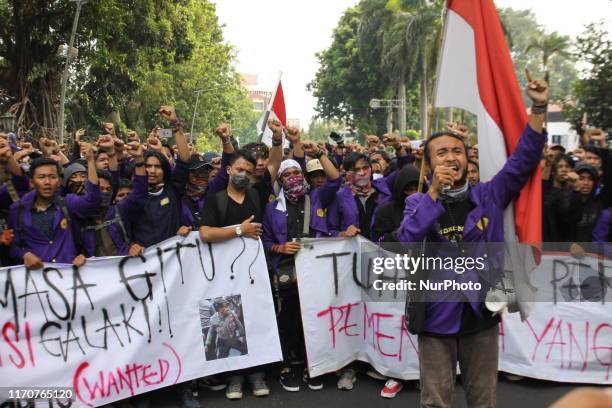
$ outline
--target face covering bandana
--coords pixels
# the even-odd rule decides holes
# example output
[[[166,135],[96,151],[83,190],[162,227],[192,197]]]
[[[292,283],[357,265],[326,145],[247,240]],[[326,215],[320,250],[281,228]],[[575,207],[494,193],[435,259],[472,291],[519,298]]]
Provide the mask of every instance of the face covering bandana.
[[[230,180],[232,184],[235,188],[239,190],[243,190],[247,188],[249,185],[250,181],[249,177],[243,174],[232,174],[230,178]]]
[[[306,185],[302,174],[296,174],[298,175],[291,176],[287,178],[283,181],[283,189],[285,197],[290,203],[294,204],[302,197],[306,194]]]
[[[110,206],[112,197],[112,192],[101,192],[100,197],[101,195],[101,199],[100,206],[104,208],[108,208]]]
[[[366,196],[370,193],[371,189],[371,169],[369,169],[363,174],[359,174],[353,171],[347,172],[347,180],[353,194],[356,195]]]
[[[206,190],[207,185],[200,185],[192,183],[188,183],[186,186],[186,195],[191,198],[193,199],[197,199],[203,196]]]
[[[463,200],[468,196],[469,184],[466,179],[465,185],[461,187],[456,189],[449,189],[441,191],[440,196],[440,200],[447,203],[459,202]]]
[[[80,195],[83,194],[85,185],[84,186],[84,182],[80,181],[68,181],[66,188],[66,189],[68,193]]]

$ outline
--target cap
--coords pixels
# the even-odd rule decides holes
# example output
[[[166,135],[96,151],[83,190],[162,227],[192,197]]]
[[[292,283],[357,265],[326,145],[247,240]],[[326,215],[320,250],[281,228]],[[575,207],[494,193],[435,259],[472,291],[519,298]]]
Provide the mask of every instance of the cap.
[[[211,151],[203,154],[202,156],[205,164],[208,165],[212,166],[212,162],[214,158],[220,157],[220,154]]]
[[[599,176],[598,172],[596,168],[586,163],[580,163],[575,167],[574,172],[578,174],[582,172],[586,172],[590,173],[594,181],[598,180]]]
[[[306,169],[306,173],[314,172],[315,171],[319,170],[324,171],[324,169],[319,159],[312,159],[307,162]]]
[[[74,174],[77,173],[81,172],[86,173],[87,171],[86,167],[79,163],[75,162],[64,168],[63,177],[64,183],[67,183]]]
[[[202,155],[195,153],[191,155],[189,162],[189,170],[197,170],[207,165],[211,164],[207,163]]]
[[[213,303],[213,305],[216,309],[223,305],[229,305],[229,301],[223,297],[219,297],[221,298],[216,298]]]

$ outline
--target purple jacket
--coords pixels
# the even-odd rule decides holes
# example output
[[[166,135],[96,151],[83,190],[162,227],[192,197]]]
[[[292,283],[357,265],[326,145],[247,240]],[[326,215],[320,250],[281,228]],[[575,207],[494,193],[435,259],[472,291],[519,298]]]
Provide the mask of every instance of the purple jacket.
[[[146,175],[139,176],[135,175],[133,179],[133,190],[122,200],[116,205],[110,206],[104,218],[104,222],[114,219],[118,211],[125,230],[127,235],[127,220],[134,218],[142,209],[148,197],[148,187]],[[108,226],[109,233],[118,250],[117,255],[128,255],[129,247],[130,242],[125,242],[124,233],[116,222]],[[95,255],[95,233],[91,230],[83,230],[83,239],[87,258]]]
[[[55,205],[55,215],[51,239],[43,235],[32,226],[32,210],[36,196],[36,192],[32,191],[10,207],[9,218],[9,225],[14,231],[15,236],[9,254],[17,260],[22,260],[25,253],[29,251],[34,253],[44,262],[71,263],[77,255],[77,247],[73,231],[79,223],[89,218],[97,209],[101,200],[99,186],[87,182],[85,186],[85,194],[80,196],[73,194],[68,194],[64,199],[72,222],[77,225],[70,225],[65,220],[61,208]]]
[[[29,190],[29,181],[27,177],[23,176],[18,176],[12,175],[11,178],[15,189],[17,193],[20,198],[24,196]],[[7,187],[4,183],[0,188],[0,208],[7,209],[13,204],[13,202]]]
[[[338,191],[334,200],[328,208],[327,222],[330,236],[338,236],[339,233],[346,230],[351,224],[360,227],[359,218],[359,211],[353,195],[349,186],[345,186]],[[398,173],[398,169],[386,177],[372,181],[373,188],[378,192],[378,196],[376,200],[377,208],[393,200],[392,188]],[[371,223],[373,224],[375,217],[373,215]]]
[[[592,234],[592,238],[593,242],[598,243],[604,244],[603,253],[608,258],[612,258],[612,244],[610,241],[612,234],[612,208],[607,208],[602,211],[599,216],[593,230]]]
[[[340,232],[344,231],[351,225],[359,226],[359,212],[353,196],[350,187],[346,186],[339,190],[334,201],[328,206],[327,217],[328,229],[331,236],[336,237]],[[377,204],[376,209],[387,203],[393,200],[393,185],[400,169],[415,160],[413,156],[407,155],[408,156],[398,157],[398,169],[394,171],[387,176],[377,180],[372,181],[373,188],[378,191]],[[376,210],[371,220],[371,226],[370,231],[374,231],[373,225],[375,218]],[[369,236],[370,239],[375,240],[375,236]]]
[[[469,197],[475,206],[468,215],[464,227],[463,242],[484,242],[483,232],[476,224],[483,218],[486,225],[485,231],[488,242],[499,243],[504,241],[503,216],[504,210],[518,194],[540,161],[542,149],[547,139],[546,132],[539,134],[527,126],[523,133],[515,151],[508,159],[503,168],[487,183],[480,183],[469,189]],[[448,240],[439,233],[436,225],[439,218],[444,214],[445,210],[440,201],[433,201],[428,194],[418,193],[407,197],[403,220],[397,234],[399,241],[413,243],[422,242],[425,236],[429,242],[443,242]],[[461,323],[463,304],[454,302],[431,302],[426,305],[425,331],[430,333],[453,334],[459,332]],[[448,278],[447,271],[430,271],[427,278],[438,280]],[[463,274],[461,280],[479,282],[478,274],[473,270]],[[472,300],[472,306],[477,312],[482,305]],[[454,279],[458,276],[451,271]]]
[[[326,237],[330,236],[328,230],[325,216],[327,207],[333,200],[342,182],[342,176],[334,180],[328,178],[324,185],[309,192],[310,202],[311,206],[310,211],[310,227],[315,233],[315,237]],[[287,232],[287,214],[280,197],[266,205],[263,223],[263,230],[262,241],[265,249],[269,251],[273,244],[282,244],[286,243],[288,239]],[[280,258],[279,254],[272,254],[272,266],[276,267]]]
[[[201,213],[204,208],[206,200],[217,192],[226,189],[228,184],[229,176],[225,168],[229,165],[230,155],[224,152],[222,155],[221,164],[221,169],[215,177],[209,183],[204,194],[193,203]],[[181,217],[182,221],[182,225],[187,226],[198,227],[198,223],[191,209],[185,200],[191,200],[191,198],[186,196],[183,197],[182,208],[182,213]]]
[[[610,235],[612,228],[612,208],[608,208],[603,210],[600,214],[594,227],[592,236],[593,242],[602,243],[610,243]]]

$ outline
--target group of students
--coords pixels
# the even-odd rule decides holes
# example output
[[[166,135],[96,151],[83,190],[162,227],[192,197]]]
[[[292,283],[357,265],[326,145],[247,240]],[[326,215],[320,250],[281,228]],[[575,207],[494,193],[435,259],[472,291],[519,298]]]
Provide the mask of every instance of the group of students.
[[[286,391],[297,391],[305,384],[314,391],[323,387],[321,379],[308,376],[293,256],[302,248],[302,238],[364,236],[374,241],[400,242],[443,241],[503,241],[503,209],[516,197],[534,169],[542,162],[545,181],[545,229],[559,242],[610,241],[609,152],[598,134],[586,141],[584,163],[562,155],[551,155],[558,147],[545,148],[542,107],[549,101],[546,83],[530,80],[526,91],[536,107],[512,157],[490,182],[479,183],[477,146],[467,147],[467,129],[452,123],[447,130],[432,135],[420,148],[412,148],[410,141],[395,134],[367,136],[364,147],[346,143],[337,135],[332,135],[334,144],[301,140],[299,131],[271,119],[272,144],[250,143],[239,149],[226,123],[214,130],[222,145],[222,153],[195,153],[185,138],[180,119],[172,106],[161,106],[159,115],[170,123],[176,146],[165,145],[153,131],[143,144],[132,131],[125,142],[117,136],[113,124],[103,124],[104,133],[93,143],[84,141],[82,130],[75,134],[74,147],[70,154],[53,140],[41,139],[37,147],[0,136],[0,177],[4,183],[0,190],[0,207],[9,223],[0,238],[3,265],[22,264],[34,270],[49,262],[83,264],[90,256],[135,255],[166,239],[198,229],[202,241],[215,242],[241,237],[261,239],[265,248],[275,300],[283,360],[278,380]],[[485,406],[494,400],[497,365],[497,317],[486,310],[482,303],[429,303],[411,312],[409,325],[419,336],[422,406],[450,406],[457,365],[459,361],[470,406]],[[205,378],[196,383],[214,389],[225,389],[229,399],[241,399],[244,380],[247,376],[254,395],[264,396],[270,393],[266,380],[267,366]],[[353,363],[339,372],[338,389],[353,389],[359,367]],[[194,408],[201,406],[189,383],[178,386],[183,406]],[[380,395],[393,398],[402,388],[402,382],[389,378]],[[477,227],[484,214],[489,220],[487,228]],[[123,404],[144,404],[147,395]],[[588,152],[599,156],[599,162],[588,160]],[[376,378],[385,378],[368,368],[364,369]],[[418,192],[421,180],[425,191]],[[599,147],[590,147],[594,139]],[[290,148],[283,148],[285,138]]]

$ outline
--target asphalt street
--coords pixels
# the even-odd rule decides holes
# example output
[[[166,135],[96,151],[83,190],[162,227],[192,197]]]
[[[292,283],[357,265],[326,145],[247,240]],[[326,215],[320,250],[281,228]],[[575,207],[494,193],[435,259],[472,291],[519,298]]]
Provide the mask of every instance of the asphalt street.
[[[373,408],[378,407],[418,407],[419,399],[419,392],[415,387],[413,382],[405,383],[404,388],[394,399],[386,399],[379,397],[384,382],[372,379],[360,373],[353,391],[339,391],[336,387],[337,376],[327,375],[324,380],[324,390],[316,391],[309,390],[305,384],[299,392],[287,392],[282,389],[276,378],[268,377],[268,383],[271,389],[271,396],[259,398],[253,396],[245,383],[243,400],[237,401],[226,400],[224,391],[215,392],[206,390],[200,391],[199,398],[202,408],[210,407],[221,408],[227,407],[238,408],[260,408],[289,407],[293,408],[310,407],[356,408],[361,407]],[[547,407],[566,393],[572,390],[576,385],[528,379],[516,382],[512,382],[500,377],[497,392],[497,408],[532,408]],[[181,406],[177,403],[177,397],[169,388],[159,392],[152,400],[152,406],[173,408]],[[453,407],[460,408],[468,408],[460,381],[457,382]]]

